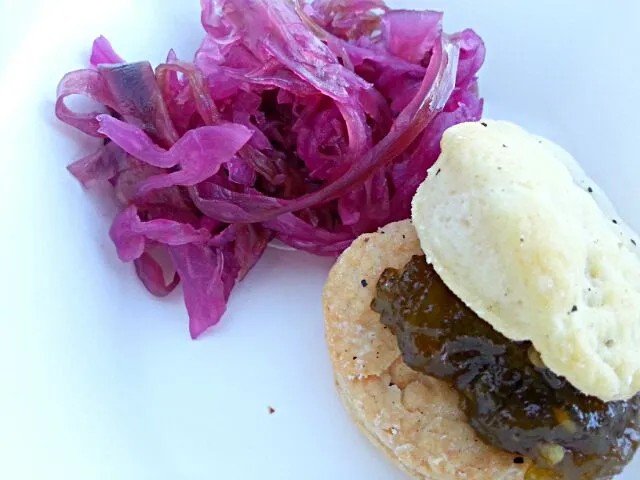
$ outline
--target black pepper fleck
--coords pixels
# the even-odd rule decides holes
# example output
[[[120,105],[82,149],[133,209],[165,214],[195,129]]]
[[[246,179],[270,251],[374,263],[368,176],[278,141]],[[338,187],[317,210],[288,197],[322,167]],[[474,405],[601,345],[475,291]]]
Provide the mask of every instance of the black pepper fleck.
[[[637,246],[637,244],[635,240],[633,239],[631,239],[631,243],[635,246]]]
[[[616,219],[612,219],[612,221],[614,224],[618,224],[617,220]]]
[[[503,148],[507,148],[507,145],[505,144],[502,145]]]
[[[486,122],[481,122],[481,125],[485,127],[487,127],[488,126]]]
[[[362,279],[361,282],[362,287],[367,287],[368,283],[365,279]]]
[[[574,305],[571,310],[571,313],[574,313],[578,311],[578,307],[575,305]]]
[[[441,171],[441,168],[438,168],[437,172],[436,170],[435,176],[438,176]]]
[[[268,408],[268,412],[270,415],[274,413],[275,413],[275,409],[273,407],[269,406]]]
[[[368,243],[369,242],[369,238],[365,238],[364,241],[364,243]]]
[[[592,187],[588,187],[588,190],[587,188],[588,193],[593,193],[593,191]]]
[[[517,457],[515,457],[513,461],[514,464],[523,464],[524,462],[524,458],[519,456]]]
[[[355,356],[353,358],[354,361],[358,359],[357,358],[359,357]]]
[[[383,230],[380,231],[381,234],[385,234],[385,231]]]
[[[407,236],[403,234],[402,237],[403,238],[407,238]]]

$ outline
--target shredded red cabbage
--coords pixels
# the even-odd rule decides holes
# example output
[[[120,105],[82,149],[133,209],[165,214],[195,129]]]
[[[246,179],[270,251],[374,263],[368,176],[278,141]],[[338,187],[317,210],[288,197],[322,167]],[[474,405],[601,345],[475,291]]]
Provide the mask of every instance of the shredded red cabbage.
[[[388,9],[382,0],[315,0],[309,3],[285,0],[201,0],[205,37],[192,62],[180,61],[172,50],[155,71],[148,62],[125,63],[103,36],[94,41],[89,68],[69,73],[59,82],[56,114],[60,120],[88,134],[104,139],[101,149],[69,166],[69,170],[85,187],[109,182],[122,207],[109,232],[121,260],[134,263],[138,276],[152,294],[165,297],[181,281],[193,339],[220,320],[233,287],[253,267],[274,237],[293,247],[320,255],[338,255],[359,235],[409,215],[411,197],[438,156],[441,134],[452,125],[481,118],[483,102],[478,93],[477,74],[485,58],[484,42],[471,29],[452,35],[443,34],[441,12]],[[105,106],[102,112],[77,113],[64,103],[70,95],[84,95]],[[174,270],[172,280],[166,281],[157,253],[169,258]]]

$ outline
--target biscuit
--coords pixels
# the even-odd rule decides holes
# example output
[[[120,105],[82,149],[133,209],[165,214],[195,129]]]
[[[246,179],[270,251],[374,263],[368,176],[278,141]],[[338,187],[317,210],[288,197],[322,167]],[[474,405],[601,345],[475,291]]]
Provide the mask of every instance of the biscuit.
[[[512,123],[484,121],[456,125],[445,132],[441,143],[442,153],[413,199],[412,218],[427,259],[449,288],[479,316],[513,341],[531,340],[548,367],[583,393],[608,401],[630,399],[640,389],[640,239],[623,223],[608,200],[568,153],[553,143],[534,136]]]
[[[377,281],[384,268],[403,268],[413,255],[422,254],[414,228],[408,220],[386,226],[375,233],[361,236],[342,254],[330,272],[323,294],[326,339],[334,369],[337,389],[347,410],[366,436],[403,470],[416,479],[431,480],[522,480],[530,462],[519,457],[488,445],[478,438],[459,406],[459,394],[450,384],[411,370],[403,361],[394,336],[379,320],[379,316],[369,307],[375,293]]]

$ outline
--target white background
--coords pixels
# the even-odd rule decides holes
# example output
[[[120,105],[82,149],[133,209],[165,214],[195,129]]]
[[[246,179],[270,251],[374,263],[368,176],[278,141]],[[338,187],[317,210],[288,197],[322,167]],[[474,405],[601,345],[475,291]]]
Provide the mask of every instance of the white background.
[[[130,266],[120,264],[106,234],[111,209],[86,192],[67,174],[64,165],[91,150],[92,142],[53,121],[54,88],[64,72],[85,66],[92,38],[104,33],[127,60],[162,61],[170,46],[188,60],[202,37],[197,1],[110,0],[0,1],[0,162],[0,266],[0,478],[13,479],[313,479],[404,479],[362,436],[344,413],[335,394],[323,336],[320,293],[331,260],[271,249],[233,295],[228,313],[218,328],[196,342],[189,340],[186,315],[179,292],[164,301],[147,295]],[[638,2],[551,1],[453,1],[402,1],[402,6],[446,7],[446,28],[474,27],[487,41],[489,58],[482,74],[482,92],[488,100],[488,116],[514,120],[559,142],[575,154],[636,229],[640,228],[639,148],[637,113],[640,103],[637,21],[640,11]],[[623,478],[640,478],[638,462]]]

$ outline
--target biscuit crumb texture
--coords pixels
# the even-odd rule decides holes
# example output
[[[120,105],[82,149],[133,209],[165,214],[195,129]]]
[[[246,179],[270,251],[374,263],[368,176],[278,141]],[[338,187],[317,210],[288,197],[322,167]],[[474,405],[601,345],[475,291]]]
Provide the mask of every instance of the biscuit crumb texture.
[[[459,394],[449,384],[411,370],[402,360],[394,335],[382,325],[377,314],[370,309],[378,278],[385,268],[403,268],[412,256],[422,254],[414,228],[408,220],[384,227],[385,234],[376,233],[360,237],[341,256],[331,271],[323,293],[326,337],[334,369],[337,390],[352,418],[370,440],[404,471],[414,478],[425,480],[522,480],[530,462],[514,463],[517,456],[501,451],[482,442],[468,424],[459,404]],[[362,279],[367,279],[370,288],[362,288]]]
[[[513,123],[485,121],[486,127],[478,123],[464,123],[448,129],[442,139],[442,153],[413,199],[412,217],[421,245],[429,261],[449,288],[483,319],[512,340],[531,340],[545,364],[557,374],[565,377],[580,391],[607,401],[629,399],[640,390],[640,250],[638,235],[626,226],[600,188],[590,180],[571,155],[551,142],[532,135]]]

